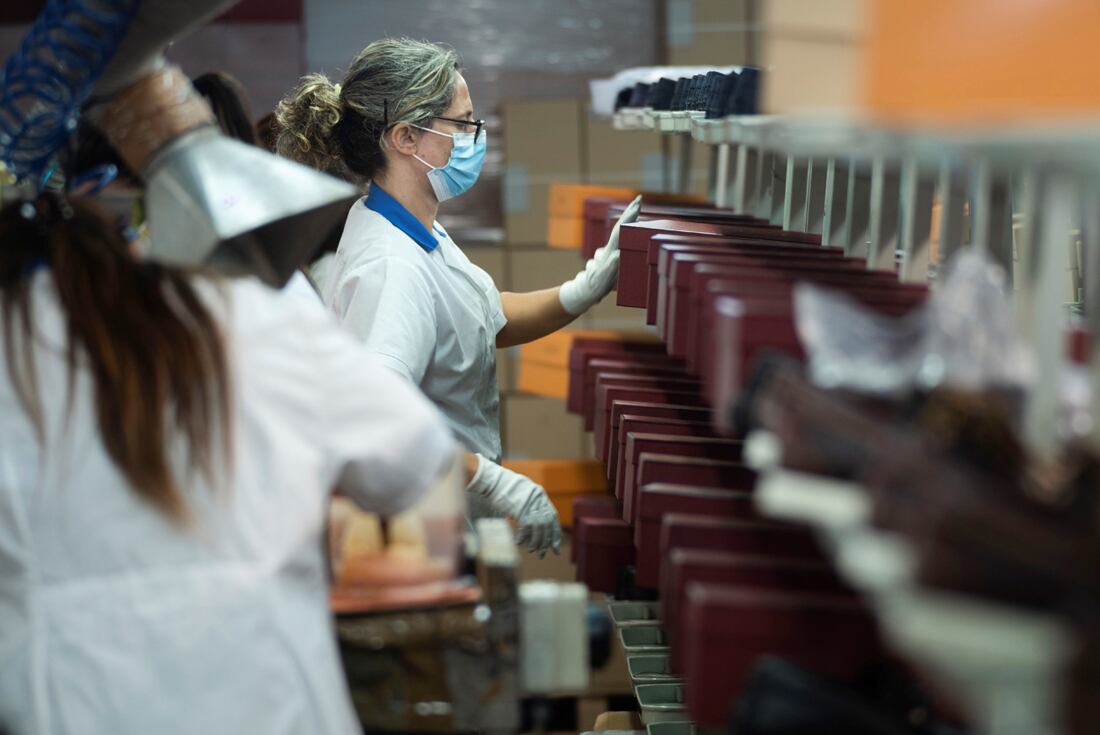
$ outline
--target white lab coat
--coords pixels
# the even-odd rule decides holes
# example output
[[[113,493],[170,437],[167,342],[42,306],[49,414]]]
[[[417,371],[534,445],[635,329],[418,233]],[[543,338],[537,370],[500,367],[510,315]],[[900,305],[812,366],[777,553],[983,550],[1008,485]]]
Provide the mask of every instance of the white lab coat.
[[[322,287],[322,299],[335,313],[342,324],[366,343],[382,362],[417,385],[441,411],[462,446],[498,462],[501,454],[499,426],[499,391],[496,376],[496,336],[506,323],[499,292],[490,275],[472,263],[437,222],[432,229],[440,244],[433,251],[427,251],[379,213],[367,208],[361,199],[350,210],[340,243]]]
[[[0,359],[0,729],[11,735],[57,735],[69,733],[230,734],[359,733],[338,658],[327,600],[326,566],[321,541],[329,491],[336,484],[370,510],[386,514],[402,511],[420,498],[455,452],[453,439],[436,411],[413,387],[381,366],[325,313],[247,279],[227,284],[228,306],[204,283],[203,294],[221,316],[230,353],[234,455],[231,474],[216,492],[198,477],[179,474],[196,522],[191,529],[178,528],[137,498],[106,454],[97,429],[90,376],[78,370],[69,426],[65,426],[64,322],[47,272],[34,275],[35,357],[46,430],[45,446],[39,446],[29,420],[16,401],[5,362]]]

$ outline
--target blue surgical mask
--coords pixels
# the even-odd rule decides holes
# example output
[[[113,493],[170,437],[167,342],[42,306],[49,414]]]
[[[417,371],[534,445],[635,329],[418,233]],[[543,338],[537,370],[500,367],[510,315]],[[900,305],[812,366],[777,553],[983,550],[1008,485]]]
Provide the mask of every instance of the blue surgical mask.
[[[486,134],[483,130],[476,143],[474,139],[475,133],[460,133],[448,134],[418,126],[413,126],[431,133],[451,138],[453,142],[449,160],[443,167],[433,167],[414,153],[415,159],[429,167],[428,178],[438,201],[442,202],[459,195],[470,189],[477,180],[483,163],[486,151]]]

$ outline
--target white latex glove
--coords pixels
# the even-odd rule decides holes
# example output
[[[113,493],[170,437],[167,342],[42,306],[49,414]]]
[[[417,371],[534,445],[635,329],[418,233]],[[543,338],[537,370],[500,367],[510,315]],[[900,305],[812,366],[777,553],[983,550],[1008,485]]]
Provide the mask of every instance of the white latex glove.
[[[635,222],[638,218],[641,205],[640,194],[627,207],[615,225],[606,245],[598,250],[578,275],[560,287],[559,298],[563,308],[570,314],[579,316],[598,303],[613,289],[617,280],[620,254],[618,246],[621,225]]]
[[[478,469],[466,489],[488,499],[494,511],[511,517],[518,524],[517,544],[526,545],[528,550],[543,557],[548,549],[560,554],[562,534],[558,514],[543,488],[528,478],[505,468],[478,454]]]

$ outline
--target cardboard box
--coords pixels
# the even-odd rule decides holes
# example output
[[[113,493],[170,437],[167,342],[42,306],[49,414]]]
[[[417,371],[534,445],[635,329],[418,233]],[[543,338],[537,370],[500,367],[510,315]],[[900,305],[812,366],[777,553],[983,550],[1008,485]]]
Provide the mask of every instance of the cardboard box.
[[[556,249],[564,249],[578,251],[583,247],[585,219],[576,217],[558,217],[551,215],[549,220],[547,241],[548,247]]]
[[[526,394],[566,400],[568,396],[569,374],[567,369],[560,367],[532,361],[528,359],[521,359],[518,369],[517,390]]]
[[[571,329],[555,332],[545,337],[522,346],[523,359],[563,368],[568,371],[571,350],[574,339],[587,338],[606,340],[623,340],[636,338],[640,335],[619,332],[612,330],[598,330]],[[645,335],[641,338],[648,340],[652,339],[649,335]]]
[[[823,40],[828,37],[835,41],[847,43],[859,43],[865,38],[868,22],[868,0],[778,0],[767,0],[761,4],[761,20],[766,34],[780,34],[789,37],[800,35]]]
[[[614,129],[611,120],[588,114],[587,118],[586,135],[586,165],[587,179],[591,184],[657,191],[663,187],[662,170],[662,148],[660,134],[653,131],[619,131]]]
[[[584,267],[585,263],[576,251],[565,251],[557,249],[541,248],[537,249],[515,249],[509,254],[509,291],[526,292],[556,287],[571,279]]]
[[[762,111],[771,114],[796,114],[803,113],[853,115],[863,108],[864,47],[860,44],[839,42],[830,39],[810,38],[798,35],[790,36],[770,34],[763,39],[762,52],[764,61],[770,72],[762,77]]]
[[[555,183],[551,188],[549,205],[551,217],[582,218],[584,213],[584,200],[589,197],[613,197],[629,200],[638,194],[638,190],[632,188],[603,186],[584,184]]]
[[[1062,0],[1044,3],[1007,3],[1002,0],[924,0],[918,3],[871,0],[868,38],[867,97],[871,116],[893,123],[940,126],[963,123],[985,126],[1034,122],[1045,128],[1059,120],[1095,119],[1100,110],[1100,97],[1097,93],[1095,71],[1100,65],[1100,6],[1093,0]]]
[[[517,368],[519,356],[519,348],[513,347],[504,349],[497,349],[497,372],[498,388],[503,395],[513,392],[517,389]]]
[[[504,454],[509,459],[535,459],[582,458],[586,455],[582,418],[567,413],[563,400],[534,396],[514,395],[505,397],[503,402],[504,424]]]
[[[583,151],[583,103],[577,99],[562,100],[506,102],[502,107],[502,123],[504,131],[503,212],[506,242],[510,245],[544,245],[546,240],[550,183],[555,182],[580,183],[583,179],[582,157]]]
[[[667,42],[670,65],[708,65],[715,66],[752,64],[752,17],[750,0],[666,0],[667,26]]]

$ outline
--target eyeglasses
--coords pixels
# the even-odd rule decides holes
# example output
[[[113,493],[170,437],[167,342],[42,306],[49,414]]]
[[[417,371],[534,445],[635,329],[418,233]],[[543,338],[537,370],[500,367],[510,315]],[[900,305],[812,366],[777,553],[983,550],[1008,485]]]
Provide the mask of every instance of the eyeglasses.
[[[464,126],[475,126],[474,137],[474,143],[478,142],[485,124],[485,120],[472,120],[458,119],[440,116],[432,116],[432,119],[436,119]],[[388,116],[388,100],[384,99],[384,106],[383,129],[388,131],[390,127]]]
[[[457,119],[440,116],[433,116],[433,119],[445,121],[464,126],[475,126],[474,137],[474,143],[478,142],[485,124],[485,120],[473,120]]]

